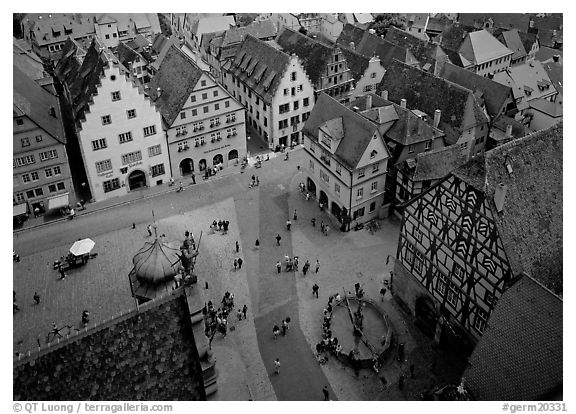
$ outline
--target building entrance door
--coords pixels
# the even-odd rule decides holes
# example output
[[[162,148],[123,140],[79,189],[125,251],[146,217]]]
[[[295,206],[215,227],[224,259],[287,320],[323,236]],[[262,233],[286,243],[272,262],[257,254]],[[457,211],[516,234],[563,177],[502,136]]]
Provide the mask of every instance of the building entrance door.
[[[146,187],[146,175],[143,171],[139,170],[136,170],[129,174],[128,181],[129,189],[134,190],[139,188]]]

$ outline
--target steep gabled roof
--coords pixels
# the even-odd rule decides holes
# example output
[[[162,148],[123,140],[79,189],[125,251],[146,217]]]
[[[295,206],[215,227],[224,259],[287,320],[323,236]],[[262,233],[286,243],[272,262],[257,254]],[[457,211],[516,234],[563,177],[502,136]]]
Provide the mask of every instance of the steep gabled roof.
[[[333,54],[333,49],[320,42],[314,40],[302,34],[287,27],[283,29],[276,38],[276,42],[283,50],[286,54],[295,54],[299,57],[306,72],[312,83],[316,85],[320,83],[321,76],[326,69],[326,65],[330,62]]]
[[[453,145],[417,154],[415,158],[416,164],[413,179],[415,181],[434,180],[443,178],[459,167],[467,162],[467,156],[461,152],[460,145]]]
[[[494,81],[510,86],[513,90],[517,89],[516,93],[524,94],[526,90],[531,92],[531,95],[525,100],[529,101],[551,93],[555,91],[554,87],[547,72],[539,61],[532,61],[522,64],[509,67],[506,71],[496,73],[494,77]],[[539,85],[549,85],[549,89],[540,90]]]
[[[513,60],[519,59],[526,56],[527,52],[521,39],[519,33],[517,29],[511,29],[513,30],[503,31],[500,36],[497,36],[497,39],[508,48],[514,52],[512,56]]]
[[[350,70],[354,79],[359,80],[364,74],[369,65],[370,58],[350,50],[342,48],[341,50],[346,60],[348,67]]]
[[[361,115],[349,109],[332,98],[325,93],[321,93],[310,115],[303,128],[303,133],[307,135],[312,139],[318,141],[318,129],[327,122],[338,118],[342,118],[343,130],[343,137],[333,155],[350,170],[354,170],[357,166],[360,160],[372,138],[377,131],[377,126]]]
[[[367,31],[359,27],[349,23],[346,23],[343,28],[339,36],[336,41],[336,44],[342,48],[350,48],[350,43],[354,43],[355,46],[361,45],[360,44]]]
[[[419,69],[399,62],[395,60],[389,67],[377,89],[378,94],[384,90],[388,91],[389,100],[398,103],[403,99],[407,99],[407,107],[421,110],[433,119],[436,108],[442,111],[439,129],[445,132],[449,143],[455,143],[463,130],[472,126],[489,122],[474,97],[472,91]]]
[[[440,36],[440,43],[443,48],[447,48],[455,51],[459,51],[462,44],[469,33],[477,30],[476,28],[460,23],[454,23],[443,30]]]
[[[461,13],[458,17],[459,22],[466,25],[475,27],[479,29],[484,27],[482,26],[488,19],[492,19],[494,27],[509,29],[515,28],[525,32],[528,30],[529,24],[530,16],[526,14],[514,13]]]
[[[142,56],[124,42],[119,42],[119,43],[116,49],[116,54],[118,57],[120,63],[127,68],[129,68],[129,64],[134,61],[136,57],[142,58],[144,60]]]
[[[35,123],[62,144],[66,144],[66,139],[63,128],[60,107],[57,97],[47,91],[26,75],[17,67],[13,65],[13,103],[14,115],[19,116],[25,114]],[[56,116],[50,115],[51,107],[54,108]]]
[[[468,89],[473,91],[482,91],[488,114],[492,117],[499,115],[502,107],[508,97],[512,97],[512,89],[493,80],[476,74],[471,71],[467,70],[446,62],[439,66],[438,76]]]
[[[530,276],[523,276],[519,281],[503,293],[490,317],[489,321],[480,341],[469,359],[469,364],[463,376],[467,386],[475,399],[487,401],[504,400],[524,401],[531,400],[551,400],[550,395],[562,395],[563,373],[563,301],[544,288]]]
[[[238,78],[247,85],[267,102],[270,103],[287,68],[290,62],[290,56],[266,42],[264,42],[248,34],[234,57],[225,69]],[[256,64],[250,73],[241,67],[246,67],[252,60]]]
[[[224,36],[222,46],[223,47],[234,44],[241,43],[248,34],[249,34],[259,39],[265,39],[273,37],[277,34],[276,28],[271,20],[267,19],[262,21],[253,21],[250,25],[242,27],[234,27],[224,32]]]
[[[390,27],[387,32],[385,39],[390,42],[401,47],[409,50],[419,62],[423,65],[427,63],[434,64],[436,60],[441,59],[446,57],[446,53],[442,50],[440,46],[430,42],[425,41],[404,31],[394,27]]]
[[[158,71],[150,83],[150,97],[159,108],[164,120],[167,125],[171,126],[202,75],[203,71],[183,52],[177,47],[172,45],[167,52],[160,66]],[[158,87],[162,90],[158,97]]]

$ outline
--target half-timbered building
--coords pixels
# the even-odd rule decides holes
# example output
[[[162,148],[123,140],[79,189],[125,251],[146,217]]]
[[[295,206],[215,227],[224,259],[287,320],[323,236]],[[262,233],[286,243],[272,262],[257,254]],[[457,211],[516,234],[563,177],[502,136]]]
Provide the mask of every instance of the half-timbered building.
[[[414,313],[419,324],[439,341],[450,332],[474,345],[480,337],[488,324],[493,309],[503,292],[523,273],[535,276],[557,294],[562,293],[562,180],[557,178],[562,176],[562,124],[510,142],[471,160],[407,204],[403,216],[394,271],[393,288],[397,298]]]

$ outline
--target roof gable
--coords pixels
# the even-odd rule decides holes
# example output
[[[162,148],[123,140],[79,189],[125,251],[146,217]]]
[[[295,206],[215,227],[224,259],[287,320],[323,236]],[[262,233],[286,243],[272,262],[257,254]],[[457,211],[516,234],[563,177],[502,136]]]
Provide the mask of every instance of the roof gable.
[[[505,56],[514,54],[513,51],[507,48],[486,30],[482,30],[469,33],[463,43],[459,50],[464,57],[475,64],[480,64]]]
[[[172,45],[166,54],[160,66],[157,74],[155,75],[150,84],[150,97],[157,105],[166,123],[170,126],[174,122],[182,107],[194,89],[203,72],[195,63],[178,48]],[[158,93],[158,87],[161,91],[160,96]]]
[[[275,42],[288,54],[295,54],[299,57],[306,72],[313,84],[319,84],[322,75],[326,69],[326,65],[330,62],[333,54],[333,49],[302,34],[289,28],[285,27],[278,35]]]
[[[390,42],[401,47],[409,50],[419,62],[423,65],[427,63],[433,64],[439,58],[446,55],[439,46],[433,43],[425,41],[404,31],[394,27],[390,27],[387,31],[385,39]]]
[[[420,153],[416,156],[416,166],[413,178],[414,181],[432,180],[440,179],[448,175],[454,170],[467,162],[467,155],[462,153],[459,145],[452,145],[450,146],[426,152]]]

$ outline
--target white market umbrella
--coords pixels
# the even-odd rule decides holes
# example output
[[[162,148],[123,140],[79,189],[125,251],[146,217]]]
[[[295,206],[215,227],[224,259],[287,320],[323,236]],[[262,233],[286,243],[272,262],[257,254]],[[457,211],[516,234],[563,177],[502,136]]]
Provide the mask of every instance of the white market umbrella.
[[[92,240],[88,238],[81,240],[75,242],[70,249],[70,253],[76,256],[79,256],[90,253],[94,246],[95,246],[95,242]]]

